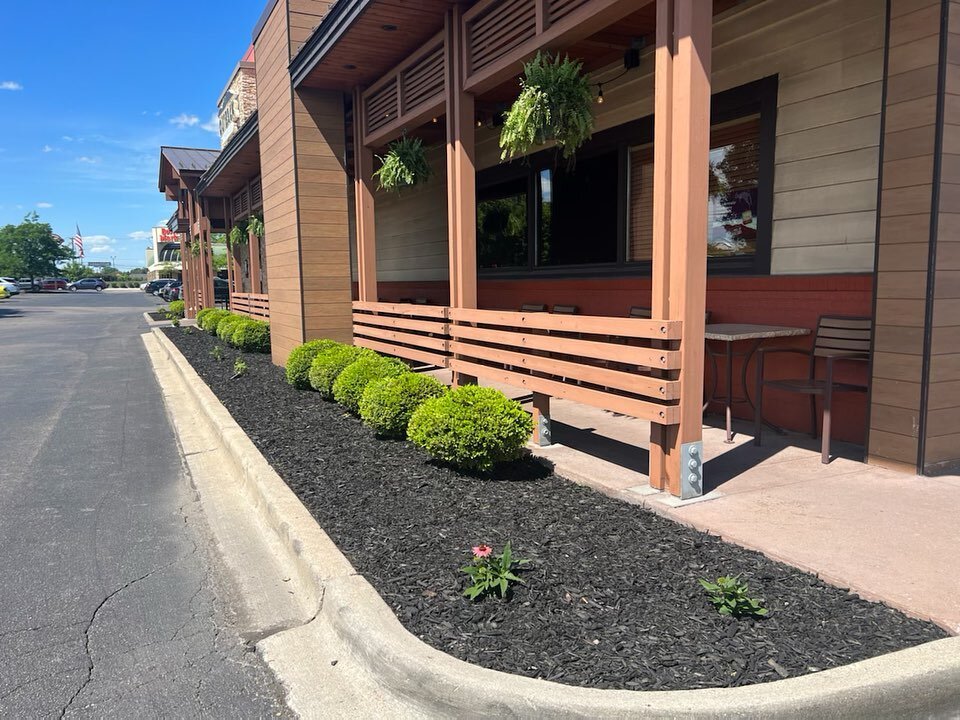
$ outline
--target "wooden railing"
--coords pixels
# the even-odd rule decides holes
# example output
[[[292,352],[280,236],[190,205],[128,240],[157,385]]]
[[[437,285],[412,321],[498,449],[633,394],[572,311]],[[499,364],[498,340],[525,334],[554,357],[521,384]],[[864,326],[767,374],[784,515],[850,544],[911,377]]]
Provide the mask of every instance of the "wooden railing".
[[[353,302],[353,321],[354,343],[377,351],[415,361],[447,368],[449,359],[449,337],[448,308],[444,307],[401,303],[397,304],[373,302]]]
[[[679,419],[680,382],[675,379],[680,368],[679,344],[682,336],[681,322],[608,317],[447,308],[429,305],[353,302],[354,344],[411,360],[453,369],[464,374],[528,389],[535,393],[575,401],[663,424],[676,424]]]
[[[230,308],[232,312],[246,315],[254,318],[268,320],[270,316],[269,309],[269,300],[267,294],[244,293],[235,293],[230,294]]]

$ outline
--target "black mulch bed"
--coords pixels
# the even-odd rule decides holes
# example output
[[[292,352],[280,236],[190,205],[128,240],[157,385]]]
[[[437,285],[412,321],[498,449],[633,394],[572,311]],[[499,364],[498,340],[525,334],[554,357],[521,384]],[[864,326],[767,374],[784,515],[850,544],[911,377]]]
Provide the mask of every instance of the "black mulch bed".
[[[155,321],[164,321],[169,320],[165,312],[148,312],[148,315]]]
[[[571,684],[600,688],[671,689],[733,686],[770,681],[834,667],[947,636],[940,628],[828,585],[813,576],[561,479],[533,460],[491,479],[470,478],[432,463],[408,442],[378,440],[361,422],[311,392],[293,390],[266,355],[246,355],[248,373],[230,381],[237,351],[224,345],[220,362],[209,355],[217,340],[202,331],[167,328],[167,333],[355,567],[374,585],[409,630],[435,648],[484,667]],[[489,543],[498,551],[509,539],[517,555],[532,560],[523,585],[505,602],[495,597],[474,604],[461,596],[466,577],[458,572],[476,543]],[[754,595],[764,598],[771,614],[763,620],[733,620],[719,616],[710,605],[696,578],[740,573]]]

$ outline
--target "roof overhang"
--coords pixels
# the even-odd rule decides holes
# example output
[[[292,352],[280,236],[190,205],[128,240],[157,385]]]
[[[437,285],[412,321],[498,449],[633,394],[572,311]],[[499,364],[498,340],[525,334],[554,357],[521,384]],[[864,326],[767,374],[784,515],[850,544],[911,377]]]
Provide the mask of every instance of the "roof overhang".
[[[260,174],[260,157],[258,113],[254,112],[234,135],[207,171],[202,175],[197,184],[197,192],[208,197],[227,197],[233,194],[255,177]]]
[[[180,180],[189,187],[193,187],[198,179],[210,166],[219,155],[220,150],[197,148],[188,148],[169,146],[161,146],[159,167],[158,190],[165,193],[169,199],[176,199],[176,193],[171,197],[172,188],[179,188]]]
[[[354,87],[368,85],[381,77],[443,29],[446,12],[456,3],[452,0],[419,0],[415,3],[389,4],[383,0],[338,0],[330,8],[318,26],[291,62],[289,68],[294,86],[314,87],[322,89],[348,91]]]

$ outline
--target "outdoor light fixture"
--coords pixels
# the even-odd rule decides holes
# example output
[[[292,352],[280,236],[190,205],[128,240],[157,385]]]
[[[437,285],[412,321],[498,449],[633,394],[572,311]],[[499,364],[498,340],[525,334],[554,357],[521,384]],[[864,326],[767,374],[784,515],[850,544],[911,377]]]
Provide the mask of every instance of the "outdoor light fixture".
[[[354,64],[350,63],[343,65],[343,68],[349,70],[354,70],[358,67]]]
[[[386,24],[382,25],[382,30],[389,32],[397,31],[398,27],[398,26],[394,24]]]
[[[596,100],[597,104],[604,104],[603,88],[601,82],[598,86],[598,94]]]

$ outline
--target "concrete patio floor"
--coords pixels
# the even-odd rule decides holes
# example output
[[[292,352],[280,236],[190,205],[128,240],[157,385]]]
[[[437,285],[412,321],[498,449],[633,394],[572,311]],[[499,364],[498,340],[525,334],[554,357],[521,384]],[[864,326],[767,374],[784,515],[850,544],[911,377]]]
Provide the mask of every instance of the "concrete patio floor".
[[[725,444],[721,417],[708,415],[703,429],[705,496],[684,502],[648,487],[649,423],[576,403],[556,399],[552,401],[553,445],[532,450],[555,464],[558,474],[617,498],[646,507],[665,516],[815,574],[833,585],[848,588],[865,598],[881,601],[916,617],[930,619],[953,634],[960,634],[960,476],[920,477],[861,463],[862,448],[834,442],[834,459],[827,466],[820,462],[819,442],[808,435],[764,433],[762,448],[753,445],[752,424],[737,423],[734,444]],[[530,396],[524,389],[482,382],[497,387],[529,408]],[[430,374],[449,381],[449,373],[440,370]]]

